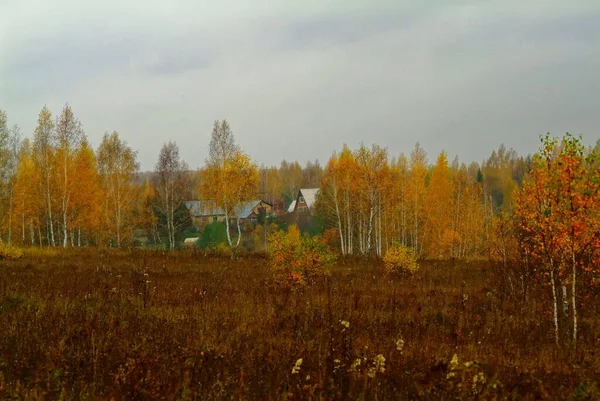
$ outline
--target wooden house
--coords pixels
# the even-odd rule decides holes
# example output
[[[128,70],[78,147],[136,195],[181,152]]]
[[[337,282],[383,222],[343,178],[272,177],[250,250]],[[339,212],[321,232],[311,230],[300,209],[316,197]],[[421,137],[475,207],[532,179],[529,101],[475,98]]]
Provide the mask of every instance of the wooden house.
[[[309,227],[311,218],[314,213],[314,206],[320,191],[320,188],[301,188],[298,192],[295,200],[290,205],[287,210],[287,213],[280,217],[288,225],[295,224],[302,228]]]
[[[216,207],[213,201],[200,200],[198,201],[188,201],[184,204],[190,212],[194,227],[202,227],[214,222],[221,222],[225,221],[225,213],[223,209]],[[241,223],[256,223],[262,212],[267,216],[272,214],[273,206],[268,202],[261,200],[253,200],[238,204],[234,209],[234,213],[229,216],[229,224],[235,224],[239,215]]]

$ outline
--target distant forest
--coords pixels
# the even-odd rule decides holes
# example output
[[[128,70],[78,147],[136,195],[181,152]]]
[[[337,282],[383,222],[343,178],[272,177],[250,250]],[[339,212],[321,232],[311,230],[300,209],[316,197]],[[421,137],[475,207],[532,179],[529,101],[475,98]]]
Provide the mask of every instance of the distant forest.
[[[208,159],[201,169],[192,172],[180,156],[175,142],[164,143],[152,172],[140,172],[137,154],[117,132],[106,133],[96,149],[90,144],[80,122],[69,105],[56,116],[46,107],[42,108],[32,138],[24,138],[16,125],[11,126],[6,113],[0,109],[0,235],[3,241],[21,246],[96,246],[129,247],[135,244],[136,233],[141,231],[166,248],[181,247],[186,236],[201,236],[204,227],[192,227],[185,201],[201,199],[212,200],[226,215],[227,224],[221,224],[221,241],[232,247],[240,246],[239,237],[256,238],[240,242],[248,250],[264,250],[266,234],[262,226],[272,231],[282,227],[278,219],[295,199],[300,188],[320,188],[319,195],[311,213],[315,222],[310,232],[328,238],[332,248],[343,254],[383,255],[394,243],[409,247],[421,257],[437,259],[480,257],[497,251],[497,227],[504,220],[513,218],[517,208],[517,194],[533,165],[534,156],[522,156],[502,145],[481,162],[464,163],[457,157],[450,161],[444,151],[431,159],[418,143],[409,154],[391,155],[385,147],[374,144],[351,149],[344,145],[323,165],[317,161],[301,166],[298,162],[283,160],[279,166],[259,166],[237,144],[227,121],[216,121],[212,131]],[[261,199],[273,205],[272,214],[255,226],[235,230],[236,204],[253,199]]]

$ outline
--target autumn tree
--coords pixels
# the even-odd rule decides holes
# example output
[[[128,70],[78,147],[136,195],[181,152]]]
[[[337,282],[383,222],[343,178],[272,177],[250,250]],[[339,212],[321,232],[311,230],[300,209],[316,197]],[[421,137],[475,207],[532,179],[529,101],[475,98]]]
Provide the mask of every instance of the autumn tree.
[[[595,267],[594,256],[600,244],[600,166],[598,152],[593,150],[587,153],[580,139],[567,133],[560,142],[548,134],[543,138],[541,150],[533,157],[533,169],[518,194],[517,215],[521,237],[521,243],[525,250],[540,262],[549,278],[553,302],[553,312],[555,331],[555,339],[558,346],[561,330],[568,334],[569,328],[567,320],[571,321],[571,344],[576,345],[578,328],[577,281],[578,273],[592,271]],[[558,299],[562,296],[564,307],[564,313],[559,312]],[[567,301],[567,290],[570,286],[570,308]]]
[[[408,182],[410,170],[409,169],[408,160],[403,153],[397,158],[391,161],[392,186],[389,199],[391,203],[391,207],[388,214],[390,225],[390,229],[394,238],[403,246],[408,246],[409,239],[408,212],[409,201],[408,194]]]
[[[301,165],[296,161],[290,162],[283,160],[280,165],[279,171],[282,182],[283,188],[283,194],[285,199],[288,204],[295,200],[296,196],[298,192],[301,187],[303,178]]]
[[[37,174],[31,142],[27,138],[21,146],[19,152],[19,160],[17,168],[14,190],[14,194],[13,209],[12,213],[15,217],[15,226],[21,233],[21,243],[33,245],[36,244],[36,234],[38,237],[38,243],[42,245],[41,223],[41,219],[45,206],[44,193],[39,191],[44,187],[40,183],[42,177]]]
[[[97,159],[94,151],[88,142],[87,138],[84,135],[81,139],[78,147],[73,155],[71,177],[73,188],[69,197],[69,206],[67,218],[68,223],[71,228],[69,232],[69,239],[72,246],[78,246],[89,245],[92,241],[96,239],[96,233],[100,230],[102,222],[102,206],[105,195],[102,189],[98,167]]]
[[[2,206],[1,218],[3,223],[2,226],[7,228],[7,242],[11,244],[12,238],[13,216],[14,189],[18,165],[19,149],[21,142],[21,137],[19,128],[15,125],[9,128],[7,116],[5,112],[0,109],[0,203]]]
[[[435,165],[433,167],[430,179],[429,180],[425,197],[424,209],[426,218],[423,229],[427,243],[426,254],[430,257],[441,259],[448,258],[455,233],[452,229],[453,187],[447,158],[445,152],[442,151],[439,155]]]
[[[52,141],[55,126],[52,120],[52,114],[45,105],[40,112],[38,118],[38,124],[34,131],[33,150],[33,158],[36,171],[42,178],[40,183],[46,207],[45,214],[47,241],[49,245],[55,246],[55,238],[53,216],[53,202],[54,190],[52,182],[55,166],[54,160],[55,156],[55,152]]]
[[[147,230],[148,234],[152,237],[154,243],[160,243],[161,241],[160,231],[158,226],[159,220],[156,214],[155,205],[157,197],[156,190],[151,178],[146,178],[141,186],[140,194],[137,198],[135,209],[136,210],[135,215],[136,215],[135,222],[136,227]]]
[[[424,248],[421,242],[423,234],[422,228],[424,217],[424,204],[426,192],[425,180],[427,175],[428,162],[426,153],[418,142],[411,153],[409,163],[410,169],[410,173],[408,177],[407,187],[408,213],[409,218],[411,246],[419,256]]]
[[[167,242],[170,249],[174,249],[176,245],[175,240],[176,233],[187,220],[176,219],[176,213],[182,206],[184,201],[189,198],[189,193],[191,184],[187,165],[184,160],[180,160],[179,149],[175,142],[170,141],[162,146],[155,169],[154,186],[156,189],[154,206],[161,216],[164,217],[164,223],[167,234]]]
[[[215,207],[223,211],[225,215],[225,224],[228,244],[234,257],[236,249],[239,247],[242,235],[240,221],[241,213],[245,203],[255,198],[260,178],[257,165],[253,163],[248,155],[238,151],[231,160],[226,160],[223,167],[219,168],[214,165],[208,165],[205,169],[205,178],[202,183],[200,191],[201,196],[208,199],[212,199]],[[237,231],[237,239],[233,241],[230,230],[230,223],[233,218]]]
[[[261,167],[260,172],[260,193],[264,195],[264,199],[268,201],[275,206],[277,200],[280,200],[283,190],[283,184],[280,172],[276,167],[273,166],[269,167]]]
[[[452,199],[452,240],[450,251],[450,256],[457,258],[463,258],[482,254],[485,247],[484,243],[485,237],[485,214],[481,182],[477,178],[478,165],[474,163],[468,167],[463,164],[452,167],[453,192],[451,197]]]
[[[323,169],[317,159],[315,162],[308,161],[306,165],[302,170],[302,179],[301,186],[304,188],[310,188],[319,187],[323,177]]]
[[[356,167],[356,174],[354,178],[357,183],[357,194],[356,199],[358,207],[358,213],[359,223],[358,228],[359,232],[358,241],[361,252],[366,255],[374,251],[378,256],[382,255],[383,247],[382,215],[387,203],[386,197],[391,187],[391,176],[389,167],[387,149],[374,144],[370,149],[363,145],[355,151]]]
[[[215,207],[224,211],[227,240],[233,256],[241,241],[240,210],[244,203],[256,197],[260,180],[260,176],[257,165],[251,160],[249,156],[243,153],[235,141],[229,125],[225,119],[221,122],[215,120],[209,146],[209,154],[203,174],[203,178],[200,188],[200,197],[212,201]],[[237,232],[237,240],[233,242],[230,230],[230,219],[235,219]]]
[[[56,119],[55,130],[52,140],[54,144],[56,155],[55,159],[56,171],[56,180],[58,184],[56,187],[56,195],[59,200],[59,206],[62,219],[62,237],[63,247],[66,247],[68,243],[70,226],[69,215],[73,193],[77,188],[81,190],[80,185],[85,185],[85,182],[76,182],[73,178],[75,170],[75,157],[79,147],[84,138],[83,128],[80,122],[75,116],[70,106],[66,104],[61,113]]]
[[[372,252],[381,255],[383,248],[385,235],[384,212],[389,205],[388,196],[393,181],[388,161],[387,150],[376,145],[369,148],[363,145],[353,153],[346,145],[339,154],[334,154],[330,159],[326,167],[321,187],[321,193],[317,202],[317,208],[336,229],[339,236],[341,250],[343,254],[351,254],[357,249],[361,254],[366,255]]]
[[[137,161],[137,153],[130,148],[125,141],[120,139],[119,135],[116,131],[111,134],[105,134],[97,151],[98,166],[102,188],[105,194],[104,209],[104,226],[107,234],[116,247],[120,247],[132,235],[133,225],[132,213],[137,191],[133,181],[139,170],[139,165]]]
[[[356,168],[356,164],[354,154],[345,144],[339,154],[334,153],[327,164],[322,182],[320,195],[317,201],[317,210],[336,228],[339,239],[341,252],[344,256],[353,253],[352,243],[353,233],[351,206],[351,202],[353,195],[353,182],[352,177]]]

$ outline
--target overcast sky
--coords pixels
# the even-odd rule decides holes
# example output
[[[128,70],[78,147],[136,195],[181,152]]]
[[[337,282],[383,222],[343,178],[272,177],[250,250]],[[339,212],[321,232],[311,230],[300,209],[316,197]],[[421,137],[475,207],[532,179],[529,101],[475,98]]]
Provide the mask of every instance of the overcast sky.
[[[105,131],[118,131],[138,153],[142,168],[152,170],[163,142],[174,139],[191,168],[203,165],[214,119],[228,119],[238,142],[258,163],[279,165],[280,160],[320,160],[322,164],[345,143],[354,148],[361,143],[386,145],[392,155],[410,152],[418,140],[433,160],[441,149],[466,161],[481,160],[502,143],[525,154],[537,150],[540,133],[583,133],[588,143],[595,142],[600,132],[600,1],[457,1],[427,1],[279,0],[275,1],[121,0],[0,0],[0,106],[28,137],[32,135],[40,108],[45,104],[56,114],[69,102],[95,148]]]

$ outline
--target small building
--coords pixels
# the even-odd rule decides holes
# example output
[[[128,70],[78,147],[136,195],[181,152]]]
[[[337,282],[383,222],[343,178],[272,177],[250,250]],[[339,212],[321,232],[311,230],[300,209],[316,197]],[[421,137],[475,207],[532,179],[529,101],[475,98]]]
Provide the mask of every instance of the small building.
[[[240,217],[241,222],[248,223],[256,223],[260,215],[268,216],[272,214],[273,210],[273,205],[265,201],[261,200],[255,200],[246,202],[240,204],[235,207],[236,216],[232,217],[230,220],[235,223],[235,217]]]
[[[203,227],[208,224],[215,222],[221,222],[225,221],[225,213],[223,209],[216,207],[213,201],[200,200],[198,201],[188,201],[184,204],[190,212],[192,219],[193,225],[197,227]],[[263,200],[253,200],[238,204],[234,209],[234,214],[229,216],[229,224],[235,224],[239,215],[241,223],[256,223],[260,215],[264,213],[265,216],[271,215],[273,210],[272,204]]]
[[[299,190],[296,199],[290,206],[291,207],[293,206],[291,213],[295,213],[301,215],[312,215],[313,211],[313,207],[320,192],[320,188],[304,188]]]
[[[184,246],[187,248],[191,248],[196,247],[199,240],[199,237],[192,237],[190,238],[186,238],[184,241]]]
[[[289,206],[287,210],[287,213],[293,213],[295,209],[296,204],[296,200],[293,200]]]
[[[213,201],[199,200],[197,201],[189,201],[185,202],[186,208],[190,211],[192,222],[195,227],[202,227],[208,224],[219,221],[225,221],[225,212],[220,208],[216,207]]]
[[[283,215],[279,218],[288,225],[296,224],[302,230],[307,229],[311,225],[311,221],[314,211],[314,206],[320,192],[320,188],[301,188],[298,192],[295,200],[289,206],[286,214]]]

